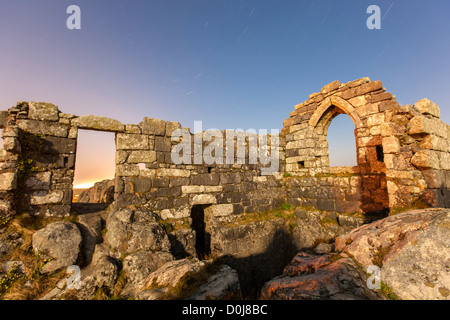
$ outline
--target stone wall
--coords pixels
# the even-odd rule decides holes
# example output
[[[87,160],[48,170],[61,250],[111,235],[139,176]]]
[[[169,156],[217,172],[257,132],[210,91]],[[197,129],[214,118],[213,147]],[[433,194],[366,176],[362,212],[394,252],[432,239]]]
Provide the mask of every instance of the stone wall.
[[[299,176],[312,177],[330,172],[328,146],[326,138],[327,130],[333,118],[340,114],[347,114],[354,122],[357,153],[357,160],[361,186],[359,201],[363,212],[381,211],[389,208],[405,206],[420,198],[430,206],[448,206],[449,182],[448,178],[450,164],[449,133],[449,126],[439,120],[440,112],[438,106],[427,99],[421,100],[414,105],[400,106],[393,95],[385,91],[381,82],[364,78],[344,84],[336,81],[323,87],[320,92],[310,95],[308,100],[296,106],[289,118],[285,120],[283,132],[286,133],[286,171]]]
[[[343,213],[385,211],[390,208],[406,206],[419,199],[430,206],[449,207],[450,161],[449,126],[441,121],[439,108],[426,98],[411,106],[400,106],[393,95],[387,92],[381,82],[364,78],[344,84],[336,81],[327,85],[297,106],[284,123],[284,127],[279,135],[279,149],[269,147],[270,154],[279,153],[279,171],[269,175],[262,174],[269,165],[251,164],[249,152],[251,134],[247,135],[244,154],[238,154],[236,145],[230,147],[225,144],[214,152],[217,159],[223,157],[222,165],[196,159],[197,150],[204,150],[214,144],[206,138],[207,132],[193,134],[186,127],[182,139],[171,139],[172,133],[181,128],[180,123],[144,117],[140,124],[123,124],[116,120],[92,115],[78,116],[63,113],[50,103],[21,102],[7,111],[0,112],[0,128],[3,128],[4,150],[0,150],[0,211],[3,216],[13,215],[16,211],[40,215],[66,216],[70,214],[78,129],[114,132],[116,141],[115,205],[122,208],[131,205],[146,206],[162,218],[180,219],[189,218],[193,205],[208,205],[215,212],[226,215],[273,210],[279,208],[283,203]],[[347,114],[354,122],[358,166],[350,168],[334,168],[329,166],[327,131],[332,119],[340,114]],[[184,141],[190,138],[189,164],[173,164],[171,150]],[[218,131],[214,141],[224,141],[229,134],[239,135],[231,131]],[[226,164],[225,158],[230,148],[234,148],[233,164]],[[198,143],[199,134],[204,138]]]

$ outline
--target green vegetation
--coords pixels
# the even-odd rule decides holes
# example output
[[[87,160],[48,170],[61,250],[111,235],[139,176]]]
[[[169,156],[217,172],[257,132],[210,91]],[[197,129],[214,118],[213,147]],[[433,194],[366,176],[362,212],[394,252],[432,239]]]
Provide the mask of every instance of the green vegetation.
[[[387,299],[392,300],[400,300],[399,298],[388,285],[382,282],[381,283],[381,287],[380,291]]]
[[[292,177],[292,174],[287,172],[286,171],[283,175],[284,178]]]
[[[325,225],[339,225],[336,219],[332,219],[327,217],[323,217],[319,222],[320,224]]]
[[[13,283],[19,279],[22,275],[19,269],[19,265],[14,265],[7,273],[7,274],[0,277],[0,296],[8,290]]]
[[[227,227],[236,227],[240,225],[248,224],[254,222],[262,221],[273,220],[281,218],[285,220],[287,224],[291,224],[290,227],[294,228],[296,218],[294,212],[294,210],[290,204],[283,204],[280,209],[255,213],[246,213],[239,216],[236,216],[233,222],[224,222],[223,225]]]
[[[26,267],[21,270],[14,266],[8,273],[1,278],[0,293],[0,299],[21,300],[30,300],[35,299],[54,287],[58,281],[65,277],[65,271],[43,274],[41,272],[42,267],[52,259],[42,259],[39,253],[35,253],[32,247],[32,236],[35,230],[37,230],[49,223],[53,219],[33,217],[26,214],[22,214],[9,219],[1,226],[4,228],[3,232],[7,234],[16,234],[20,236],[21,241],[13,251],[4,256],[2,260],[7,261],[22,261]]]
[[[395,207],[390,209],[389,215],[391,216],[404,212],[417,209],[425,209],[430,207],[426,202],[419,198],[401,207]]]

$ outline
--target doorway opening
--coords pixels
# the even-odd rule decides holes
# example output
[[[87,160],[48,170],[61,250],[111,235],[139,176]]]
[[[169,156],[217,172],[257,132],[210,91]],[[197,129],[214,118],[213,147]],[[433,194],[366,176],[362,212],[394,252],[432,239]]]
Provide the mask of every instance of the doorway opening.
[[[345,114],[339,114],[331,122],[328,128],[327,134],[327,138],[329,149],[329,159],[330,167],[352,167],[357,166],[356,143],[354,129],[355,127],[353,122],[349,116]]]
[[[78,129],[78,131],[74,178],[73,187],[73,196],[72,203],[74,208],[92,210],[102,209],[108,205],[114,200],[115,172],[115,133]]]
[[[211,245],[210,234],[206,231],[205,212],[205,208],[209,205],[194,205],[191,210],[191,220],[192,218],[191,228],[195,231],[196,235],[196,240],[195,244],[196,254],[199,260],[204,260],[211,252]]]

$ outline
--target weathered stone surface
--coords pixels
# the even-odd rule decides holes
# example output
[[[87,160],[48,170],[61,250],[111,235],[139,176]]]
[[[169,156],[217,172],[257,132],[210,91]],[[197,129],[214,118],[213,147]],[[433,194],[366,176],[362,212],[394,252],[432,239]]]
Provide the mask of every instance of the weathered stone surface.
[[[122,132],[125,130],[125,126],[121,122],[117,120],[105,117],[90,115],[81,116],[76,118],[72,120],[71,124],[81,129],[87,129],[104,131],[117,132]]]
[[[43,121],[58,121],[59,117],[58,115],[59,111],[58,112],[58,107],[54,105],[49,103],[39,102],[29,102],[28,105],[29,106],[28,117],[31,119]]]
[[[212,205],[205,209],[205,213],[207,214],[211,214],[211,215],[216,217],[223,216],[227,216],[233,214],[233,210],[234,210],[233,204],[219,204],[215,205]]]
[[[187,229],[182,229],[174,231],[169,234],[169,238],[171,243],[171,252],[176,259],[180,259],[185,258],[189,256],[196,257],[196,232],[190,228]],[[190,215],[190,210],[188,210],[188,211]]]
[[[450,283],[449,273],[450,265],[450,234],[449,230],[450,220],[450,209],[425,209],[409,211],[362,226],[336,239],[335,249],[349,254],[364,268],[374,264],[381,266],[381,280],[392,288],[395,294],[402,299],[450,299],[449,291]]]
[[[337,80],[325,86],[321,89],[321,93],[326,94],[332,91],[339,89],[340,85],[340,81]]]
[[[26,187],[31,190],[46,190],[50,188],[51,176],[51,172],[40,172],[35,174],[28,178],[25,182],[25,187]]]
[[[330,253],[332,251],[333,247],[332,245],[327,243],[321,242],[314,248],[314,253],[318,254],[319,255]]]
[[[79,216],[79,220],[78,227],[81,233],[82,237],[82,243],[81,250],[83,254],[83,261],[86,265],[90,264],[96,245],[102,242],[103,240],[101,232],[103,228],[104,222],[102,218],[98,215],[94,214],[84,214]]]
[[[17,176],[15,173],[11,172],[7,172],[5,173],[1,173],[0,176],[0,191],[4,191],[13,190],[16,188],[17,184]]]
[[[169,252],[149,251],[141,251],[128,255],[124,260],[123,265],[123,269],[126,273],[127,277],[127,283],[122,293],[125,296],[134,296],[142,285],[144,280],[152,273],[167,263],[173,261],[173,257]]]
[[[164,136],[166,132],[166,123],[164,120],[145,117],[141,123],[142,131],[143,133],[147,134],[151,134],[160,136]]]
[[[69,127],[66,125],[58,123],[48,123],[36,120],[21,120],[16,123],[20,129],[29,133],[37,135],[46,135],[60,137],[67,137],[68,135]]]
[[[150,287],[156,286],[163,287],[172,287],[176,286],[183,276],[184,276],[189,272],[196,272],[205,266],[205,262],[201,261],[197,259],[183,259],[166,263],[157,270],[149,275],[145,280],[142,285],[141,290],[144,290]]]
[[[435,117],[440,118],[440,109],[436,104],[429,100],[430,99],[425,98],[417,102],[414,106],[417,109],[423,114],[430,115]]]
[[[188,299],[197,300],[220,300],[231,297],[240,297],[241,295],[240,285],[238,275],[236,271],[227,265],[223,265],[218,272],[209,278],[206,283],[201,286],[194,295],[193,295]]]
[[[118,135],[117,133],[116,148],[119,150],[128,150],[132,149],[139,150],[148,150],[149,148],[149,142],[148,137],[147,135],[133,134],[127,134],[119,133]]]
[[[95,183],[94,186],[82,192],[79,196],[77,202],[80,203],[110,203],[114,200],[114,196],[115,180],[113,179],[109,179],[99,182]]]
[[[411,163],[415,166],[419,168],[428,169],[439,169],[440,165],[439,158],[437,153],[431,150],[421,150],[417,152],[416,152],[412,158],[411,159]]]
[[[46,191],[36,191],[32,193],[30,199],[30,203],[33,205],[57,204],[59,204],[62,202],[64,196],[64,192],[61,190],[55,190],[50,192]]]
[[[125,253],[132,253],[144,250],[154,251],[156,250],[170,252],[170,243],[167,234],[161,224],[157,222],[157,218],[155,214],[143,208],[134,208],[130,207],[117,210],[113,208],[110,211],[106,223],[107,232],[105,237],[105,241],[110,244],[115,257],[119,257]]]
[[[214,195],[208,194],[199,194],[193,196],[190,201],[191,205],[208,204],[215,204],[217,203],[217,199]]]
[[[316,256],[302,252],[300,252],[285,269],[282,275],[272,280],[265,284],[261,291],[261,298],[267,300],[377,300],[382,300],[383,296],[375,291],[368,289],[366,283],[367,277],[349,257],[345,255],[336,261],[332,262],[328,256]]]
[[[157,169],[156,174],[159,177],[184,177],[186,178],[190,176],[191,172],[190,170],[177,169],[165,168],[159,168],[161,169]]]
[[[8,111],[0,111],[0,128],[4,128],[7,124],[9,115]]]
[[[128,157],[127,162],[130,163],[152,163],[156,161],[156,152],[154,151],[146,150],[144,151],[131,151]]]
[[[37,253],[41,254],[41,257],[48,257],[53,259],[44,266],[41,270],[42,273],[51,272],[75,264],[79,254],[82,240],[81,233],[75,224],[64,221],[60,221],[51,224],[44,228],[36,232],[33,236],[32,242],[33,250]]]

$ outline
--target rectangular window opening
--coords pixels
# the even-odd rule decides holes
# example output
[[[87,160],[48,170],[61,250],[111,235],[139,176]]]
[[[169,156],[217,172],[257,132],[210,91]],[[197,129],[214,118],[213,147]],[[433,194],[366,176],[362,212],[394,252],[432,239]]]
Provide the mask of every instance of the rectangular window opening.
[[[383,147],[381,145],[377,145],[376,148],[377,160],[381,162],[384,162],[384,156]]]
[[[298,168],[301,169],[305,168],[305,161],[299,161],[298,164]]]

